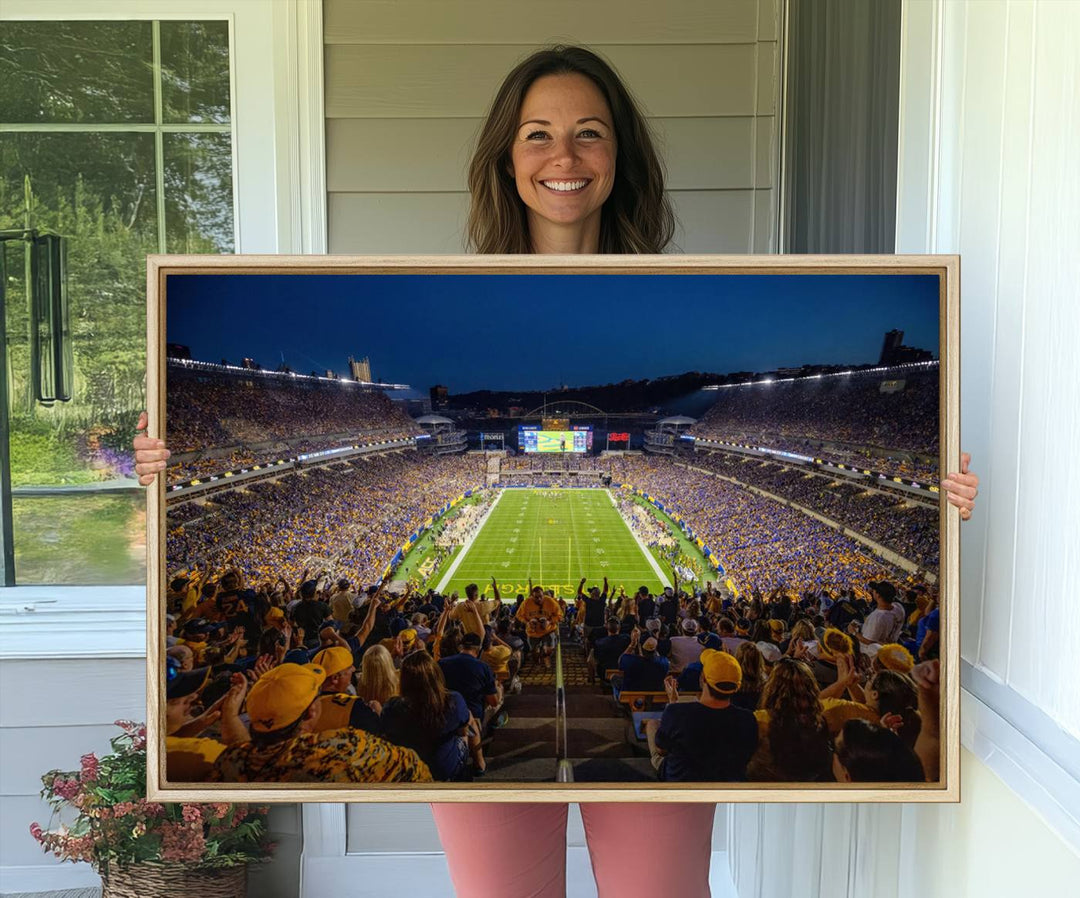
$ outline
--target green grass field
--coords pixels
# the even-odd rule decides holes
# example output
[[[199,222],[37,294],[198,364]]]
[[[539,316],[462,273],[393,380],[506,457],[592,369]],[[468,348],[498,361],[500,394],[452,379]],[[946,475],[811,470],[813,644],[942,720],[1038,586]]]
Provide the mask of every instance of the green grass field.
[[[622,585],[629,594],[643,584],[656,594],[668,581],[661,578],[619,514],[606,490],[590,489],[511,489],[506,489],[453,572],[440,576],[437,587],[443,594],[455,590],[463,595],[466,584],[474,582],[490,591],[491,578],[495,576],[505,600],[527,591],[528,580],[554,590],[558,596],[573,597],[581,576],[587,577],[589,585],[600,584],[606,575],[615,589]]]

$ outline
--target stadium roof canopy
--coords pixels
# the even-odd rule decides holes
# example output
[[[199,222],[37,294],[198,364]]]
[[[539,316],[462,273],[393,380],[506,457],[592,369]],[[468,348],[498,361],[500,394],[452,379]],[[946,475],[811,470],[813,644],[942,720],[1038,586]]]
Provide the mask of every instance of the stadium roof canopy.
[[[434,415],[426,415],[414,420],[416,424],[425,425],[454,424],[455,422],[451,419],[442,416]]]
[[[665,418],[657,422],[657,425],[688,425],[696,423],[696,419],[684,416],[674,416]]]

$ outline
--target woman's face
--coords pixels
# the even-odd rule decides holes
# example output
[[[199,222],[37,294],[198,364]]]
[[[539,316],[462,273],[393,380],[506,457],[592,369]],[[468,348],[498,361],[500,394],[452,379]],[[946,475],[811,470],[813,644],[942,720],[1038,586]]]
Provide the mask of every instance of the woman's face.
[[[531,233],[535,236],[536,228],[584,226],[587,222],[598,225],[602,206],[610,195],[615,177],[616,143],[612,115],[601,92],[589,78],[577,73],[542,76],[527,91],[519,113],[519,124],[511,149],[511,165],[518,192],[527,209]]]
[[[865,692],[866,703],[867,707],[876,712],[879,708],[879,695],[878,691],[872,688],[868,687]]]

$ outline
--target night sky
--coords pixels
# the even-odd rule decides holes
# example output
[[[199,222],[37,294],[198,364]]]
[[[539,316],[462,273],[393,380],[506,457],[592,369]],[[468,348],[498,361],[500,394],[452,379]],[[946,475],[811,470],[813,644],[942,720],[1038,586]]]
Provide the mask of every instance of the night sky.
[[[347,357],[370,357],[373,378],[426,390],[435,383],[446,384],[452,394],[478,390],[544,390],[558,385],[583,386],[696,371],[764,371],[805,364],[864,364],[878,361],[885,331],[903,329],[905,345],[931,350],[938,357],[938,279],[930,275],[257,275],[171,275],[168,279],[167,340],[189,346],[193,359],[238,364],[245,355],[271,370],[284,361],[298,373],[331,370],[348,375]]]

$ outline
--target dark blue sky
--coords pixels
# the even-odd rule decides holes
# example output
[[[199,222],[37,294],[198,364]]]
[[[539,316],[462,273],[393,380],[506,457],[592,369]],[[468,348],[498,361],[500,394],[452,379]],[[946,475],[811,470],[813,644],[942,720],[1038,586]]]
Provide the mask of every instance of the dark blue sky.
[[[167,340],[189,346],[194,359],[237,363],[247,355],[269,369],[284,361],[298,372],[330,369],[347,375],[347,356],[370,357],[373,377],[426,389],[441,382],[454,394],[479,389],[546,389],[564,382],[573,387],[689,372],[763,371],[804,364],[859,364],[878,361],[885,331],[903,329],[906,345],[938,351],[938,278],[918,275],[224,275],[169,275],[167,290]]]

